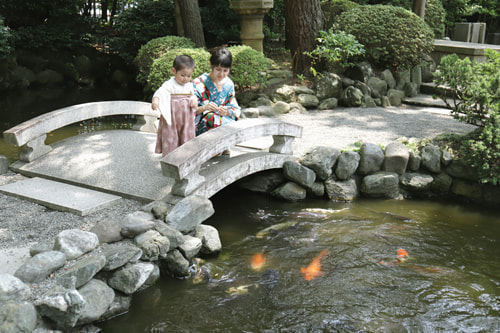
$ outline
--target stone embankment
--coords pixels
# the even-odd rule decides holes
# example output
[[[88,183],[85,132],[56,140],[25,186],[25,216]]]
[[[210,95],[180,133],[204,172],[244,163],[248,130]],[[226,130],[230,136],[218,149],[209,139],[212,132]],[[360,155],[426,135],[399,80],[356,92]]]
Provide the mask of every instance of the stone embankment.
[[[213,226],[200,224],[215,212],[209,199],[192,196],[182,200],[173,207],[161,202],[154,202],[144,207],[144,211],[138,211],[130,214],[122,221],[104,220],[96,224],[91,231],[72,229],[59,232],[51,248],[33,247],[30,252],[31,256],[14,274],[0,274],[0,332],[43,332],[54,329],[68,331],[78,326],[90,332],[99,330],[90,323],[109,318],[127,311],[131,301],[131,295],[155,283],[162,275],[183,278],[193,273],[192,260],[198,256],[207,256],[218,253],[222,248],[218,232]]]

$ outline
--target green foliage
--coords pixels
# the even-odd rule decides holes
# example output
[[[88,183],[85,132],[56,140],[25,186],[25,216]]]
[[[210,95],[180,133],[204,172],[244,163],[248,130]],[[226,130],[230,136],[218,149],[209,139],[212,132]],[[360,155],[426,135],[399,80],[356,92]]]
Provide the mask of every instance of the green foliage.
[[[462,142],[461,153],[465,160],[478,170],[478,175],[481,182],[485,183],[500,184],[500,55],[497,51],[485,50],[486,62],[473,62],[466,58],[460,60],[456,54],[443,57],[436,73],[435,83],[450,88],[442,91],[441,97],[448,107],[452,109],[451,114],[458,120],[478,126],[478,130]]]
[[[345,32],[354,35],[359,42],[365,46],[367,58],[372,64],[384,67],[392,67],[397,70],[410,68],[420,63],[421,59],[421,54],[430,53],[433,47],[434,35],[431,29],[423,20],[413,13],[403,8],[383,5],[363,5],[343,13],[336,19],[336,30]]]
[[[445,18],[446,14],[441,0],[426,0],[424,21],[430,26],[433,31],[436,38],[443,38],[445,30]]]
[[[0,16],[0,58],[10,53],[12,49],[11,47],[10,40],[11,36],[9,28],[4,26],[3,16]]]
[[[232,46],[228,48],[233,56],[233,64],[231,77],[237,87],[242,88],[255,86],[257,85],[264,86],[266,82],[266,78],[263,72],[267,71],[270,65],[270,61],[261,53],[248,46],[240,45],[242,46]]]
[[[135,60],[139,72],[137,78],[137,82],[144,84],[147,82],[147,78],[154,60],[159,58],[166,54],[171,50],[178,48],[195,48],[194,42],[190,39],[184,37],[174,36],[167,36],[156,38],[151,40],[141,47]]]
[[[325,29],[329,29],[333,26],[335,18],[344,12],[359,6],[359,4],[355,2],[348,0],[321,0],[321,6],[324,16],[324,21],[323,25]]]
[[[286,41],[285,26],[284,0],[274,0],[273,7],[264,17],[263,34],[264,32],[264,50],[266,55],[271,55],[286,54],[290,53],[285,49],[285,39]]]
[[[353,66],[355,61],[359,61],[365,53],[364,46],[358,42],[354,36],[341,31],[334,33],[332,28],[329,32],[321,31],[319,32],[320,36],[317,40],[316,48],[310,52],[305,52],[305,54],[312,58],[312,63],[311,70],[315,76],[318,70],[317,65],[322,66],[318,69],[323,70],[335,71],[337,67],[344,68]]]
[[[159,58],[154,60],[147,78],[147,85],[146,89],[153,92],[159,88],[163,82],[169,79],[172,75],[171,69],[176,56],[181,55],[189,55],[194,59],[196,66],[193,75],[193,79],[210,70],[209,61],[211,54],[202,48],[177,48],[170,51]]]
[[[219,45],[235,43],[239,41],[241,32],[240,23],[240,18],[236,12],[229,8],[229,0],[200,0],[199,3],[200,13],[207,47],[211,47]]]
[[[116,31],[116,35],[110,41],[110,46],[113,51],[118,51],[123,58],[129,63],[133,63],[139,49],[143,45],[155,38],[170,35],[174,35],[175,30],[174,27],[175,18],[172,0],[142,0],[138,2],[137,6],[126,10],[115,17],[114,27]]]

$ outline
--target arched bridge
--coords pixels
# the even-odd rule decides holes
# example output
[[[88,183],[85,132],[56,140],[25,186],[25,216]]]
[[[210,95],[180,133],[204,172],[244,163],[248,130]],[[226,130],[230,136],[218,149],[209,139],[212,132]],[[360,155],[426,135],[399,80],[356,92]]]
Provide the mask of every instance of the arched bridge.
[[[114,101],[81,104],[57,110],[37,117],[11,128],[3,133],[6,142],[23,148],[19,160],[11,165],[11,169],[30,177],[39,177],[80,186],[142,201],[165,200],[174,203],[184,196],[197,195],[209,198],[223,188],[248,175],[264,170],[282,167],[285,161],[295,159],[291,147],[294,138],[301,137],[302,127],[270,118],[245,119],[209,131],[193,139],[164,157],[154,153],[156,133],[157,114],[152,111],[149,103],[129,101]],[[132,130],[107,130],[82,134],[64,139],[47,146],[45,141],[48,134],[84,120],[114,115],[136,115],[137,121]],[[262,138],[265,145],[259,149],[251,148],[252,142]],[[216,156],[227,149],[231,149],[231,155]]]

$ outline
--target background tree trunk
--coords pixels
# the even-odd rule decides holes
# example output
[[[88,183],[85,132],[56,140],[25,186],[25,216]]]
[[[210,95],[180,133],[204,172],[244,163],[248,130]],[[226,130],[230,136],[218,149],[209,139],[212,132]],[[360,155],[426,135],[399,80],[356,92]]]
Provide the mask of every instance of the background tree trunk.
[[[189,38],[194,42],[197,47],[205,47],[205,42],[200,12],[198,2],[198,0],[177,0],[178,2],[182,19],[182,24],[185,36]]]
[[[303,54],[306,51],[311,51],[315,46],[318,33],[322,26],[323,18],[320,4],[320,0],[285,0],[284,4],[285,12],[286,41],[287,47],[290,50],[292,58],[292,65],[293,71],[297,74],[305,74],[311,66],[311,59]]]
[[[415,14],[423,19],[424,19],[425,14],[425,10],[426,0],[413,0],[413,11]]]
[[[177,34],[180,36],[184,37],[185,35],[183,25],[181,12],[179,4],[179,0],[174,0],[173,2],[174,6],[174,10],[176,23]]]

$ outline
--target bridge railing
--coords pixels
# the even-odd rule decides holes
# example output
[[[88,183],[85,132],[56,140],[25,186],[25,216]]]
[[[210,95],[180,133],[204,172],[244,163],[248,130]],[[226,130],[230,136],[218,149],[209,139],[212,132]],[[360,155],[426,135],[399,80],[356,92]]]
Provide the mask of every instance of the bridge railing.
[[[302,127],[297,125],[270,118],[253,118],[242,120],[210,130],[184,144],[168,154],[161,161],[162,172],[164,176],[169,177],[175,180],[171,193],[180,196],[187,196],[197,190],[200,184],[205,183],[205,177],[200,175],[200,169],[203,164],[218,154],[238,144],[261,137],[273,136],[273,143],[268,150],[271,155],[293,155],[292,145],[294,138],[302,136]],[[266,168],[281,167],[284,160],[281,156],[274,157],[274,166],[268,155]],[[249,170],[253,167],[249,165]],[[253,163],[261,163],[256,161]]]
[[[156,127],[155,123],[158,117],[157,113],[151,109],[150,103],[135,101],[107,101],[103,102],[98,102],[86,103],[63,108],[44,114],[24,122],[14,127],[3,132],[6,143],[22,147],[20,159],[25,162],[30,162],[52,150],[51,146],[44,144],[48,133],[71,124],[94,118],[117,115],[136,115],[137,122],[131,129],[148,132],[156,132]]]

